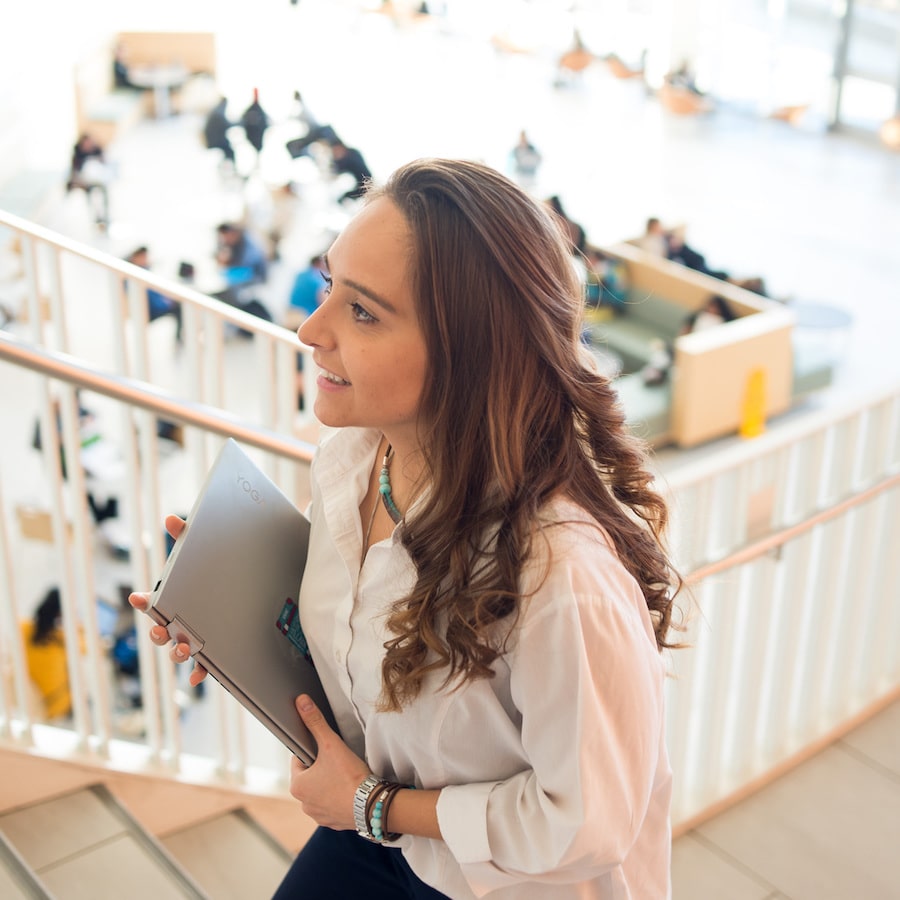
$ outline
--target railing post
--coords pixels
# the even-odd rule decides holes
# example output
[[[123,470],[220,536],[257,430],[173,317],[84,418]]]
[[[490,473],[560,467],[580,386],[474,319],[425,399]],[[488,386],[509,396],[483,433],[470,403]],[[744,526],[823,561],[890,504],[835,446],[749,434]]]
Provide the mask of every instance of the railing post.
[[[31,717],[26,690],[29,677],[21,638],[20,617],[7,522],[7,509],[4,501],[2,480],[0,480],[0,652],[0,659],[4,660],[0,666],[0,733],[14,739],[31,741]],[[13,732],[12,724],[17,718],[25,726],[20,736]]]

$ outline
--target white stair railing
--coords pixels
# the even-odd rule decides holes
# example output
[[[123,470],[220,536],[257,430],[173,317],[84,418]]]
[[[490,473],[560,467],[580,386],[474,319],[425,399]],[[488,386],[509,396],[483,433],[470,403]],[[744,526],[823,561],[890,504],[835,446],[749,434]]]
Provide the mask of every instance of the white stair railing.
[[[165,278],[0,210],[0,226],[14,231],[24,292],[20,313],[27,319],[27,333],[33,343],[92,363],[109,374],[130,377],[160,387],[189,400],[227,410],[274,432],[291,433],[299,423],[310,420],[309,413],[298,412],[297,381],[297,353],[306,353],[293,332],[210,297],[184,283]],[[148,328],[147,288],[155,290],[181,303],[184,327],[184,346],[174,360],[171,346],[163,353],[156,326]],[[315,390],[314,379],[305,379],[303,409],[311,411]],[[253,336],[249,341],[228,340],[239,329]]]
[[[673,551],[693,587],[694,605],[683,639],[690,649],[672,653],[674,677],[669,683],[668,738],[676,780],[673,820],[693,824],[726,802],[804,758],[853,724],[900,694],[900,464],[900,389],[899,385],[834,411],[817,413],[671,475],[667,486],[673,505]]]
[[[143,736],[137,744],[117,729],[112,672],[108,649],[100,639],[94,574],[107,553],[88,515],[85,481],[80,467],[68,465],[64,476],[55,426],[45,410],[43,453],[50,498],[51,540],[60,585],[67,647],[83,647],[80,653],[68,653],[73,719],[63,728],[42,727],[40,710],[32,703],[19,624],[23,619],[15,569],[28,538],[18,530],[6,482],[0,481],[0,641],[4,664],[0,690],[0,737],[48,755],[66,754],[113,766],[127,760],[126,769],[164,769],[208,781],[240,782],[266,788],[282,784],[286,770],[268,764],[284,754],[278,742],[213,684],[209,685],[204,727],[211,732],[214,754],[195,753],[196,736],[186,740],[176,698],[181,690],[175,668],[147,639],[149,620],[136,613],[141,679]],[[159,576],[165,561],[159,439],[154,426],[158,417],[178,423],[201,440],[190,441],[168,458],[170,475],[177,471],[178,491],[190,504],[206,473],[206,448],[215,438],[232,437],[244,444],[278,483],[278,473],[295,472],[287,487],[301,506],[309,497],[297,487],[305,485],[314,447],[305,442],[260,428],[212,407],[178,399],[157,388],[124,377],[107,375],[88,365],[0,332],[0,366],[12,364],[31,371],[61,398],[63,445],[67,459],[79,459],[76,389],[103,396],[118,404],[125,436],[123,505],[131,511],[126,535],[128,582],[148,589]]]
[[[688,647],[671,653],[673,677],[668,684],[668,736],[675,778],[673,818],[677,834],[797,761],[900,693],[900,389],[898,385],[839,410],[815,413],[669,475],[665,486],[672,503],[672,550],[692,586],[697,604],[682,636]],[[69,460],[79,455],[77,388],[105,396],[118,405],[129,496],[132,582],[149,586],[165,555],[160,524],[167,492],[155,429],[156,417],[188,424],[180,493],[193,499],[212,458],[211,436],[228,434],[266,452],[273,478],[299,501],[311,447],[290,438],[297,404],[290,391],[298,346],[293,334],[21,222],[26,259],[33,341],[29,342],[0,333],[0,362],[33,371],[42,384],[41,420],[54,545],[61,560],[68,617],[93,628],[92,532],[84,507],[84,487],[75,471],[67,482],[61,475],[50,384],[60,399],[61,443]],[[28,703],[13,573],[24,538],[11,524],[10,491],[15,479],[6,471],[0,473],[0,648],[5,669],[0,686],[0,739],[52,755],[83,757],[131,770],[160,769],[189,780],[236,782],[260,791],[283,790],[285,770],[278,743],[213,685],[206,745],[199,748],[176,711],[177,678],[166,657],[149,646],[145,627],[139,627],[146,733],[140,740],[120,740],[103,691],[109,674],[102,648],[91,638],[72,679],[76,696],[73,728],[48,728],[37,723]],[[113,284],[110,319],[123,348],[102,365],[89,364],[66,326],[71,255]],[[187,386],[150,385],[154,356],[144,348],[146,318],[135,285],[140,281],[183,301],[191,359]],[[259,365],[241,368],[241,378],[260,377],[252,409],[222,412],[232,407],[223,331],[226,322],[253,329]],[[50,320],[41,319],[40,291],[49,291]],[[129,314],[116,320],[125,292]]]
[[[312,360],[292,332],[209,297],[180,282],[166,279],[0,210],[0,226],[13,231],[19,277],[3,284],[3,299],[14,289],[22,295],[14,328],[18,338],[0,331],[4,358],[13,365],[40,373],[18,401],[33,400],[43,444],[42,510],[53,549],[45,573],[62,588],[67,646],[87,645],[71,666],[74,727],[54,736],[73,750],[107,758],[123,747],[116,741],[105,649],[99,645],[94,598],[98,556],[105,553],[84,507],[87,487],[81,466],[72,466],[63,479],[59,458],[80,459],[79,400],[82,390],[107,402],[105,424],[112,433],[120,476],[123,525],[116,539],[130,548],[128,581],[139,588],[153,585],[164,557],[163,514],[187,509],[216,453],[218,435],[228,435],[262,451],[258,462],[298,505],[305,503],[310,447],[289,437],[314,424],[308,412],[298,411],[297,356],[303,353],[308,371]],[[2,613],[4,669],[16,672],[0,684],[0,713],[6,735],[28,741],[49,733],[33,722],[25,695],[28,684],[17,640],[20,604],[14,596],[22,539],[12,513],[20,511],[20,486],[7,467],[2,486]],[[139,627],[148,761],[182,769],[191,754],[184,754],[178,707],[171,701],[178,685],[171,666],[160,664]],[[221,748],[214,766],[222,773],[243,772],[249,762],[245,724],[213,686],[210,691]],[[156,290],[181,303],[185,342],[180,350],[173,347],[174,322],[148,323],[147,288]],[[163,462],[156,430],[158,420],[184,424],[184,451]],[[302,407],[313,409],[314,379],[306,379]],[[10,441],[23,441],[23,432],[3,436]],[[250,340],[234,338],[240,328]]]

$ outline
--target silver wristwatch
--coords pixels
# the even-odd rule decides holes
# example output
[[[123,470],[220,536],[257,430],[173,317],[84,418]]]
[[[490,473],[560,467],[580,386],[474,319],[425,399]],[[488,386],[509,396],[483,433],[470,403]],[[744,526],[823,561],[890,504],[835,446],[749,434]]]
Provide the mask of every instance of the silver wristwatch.
[[[363,780],[355,793],[353,807],[354,820],[357,832],[361,836],[371,841],[375,840],[366,820],[366,807],[370,796],[381,781],[376,775],[370,775]]]

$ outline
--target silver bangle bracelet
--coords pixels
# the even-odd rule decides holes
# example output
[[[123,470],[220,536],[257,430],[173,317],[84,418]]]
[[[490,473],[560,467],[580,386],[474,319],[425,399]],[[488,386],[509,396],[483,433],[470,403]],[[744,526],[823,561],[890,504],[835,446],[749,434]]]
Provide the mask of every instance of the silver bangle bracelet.
[[[374,775],[369,775],[364,779],[356,790],[354,797],[353,808],[354,820],[357,832],[361,836],[371,841],[376,840],[369,827],[366,817],[366,809],[369,797],[383,781]]]

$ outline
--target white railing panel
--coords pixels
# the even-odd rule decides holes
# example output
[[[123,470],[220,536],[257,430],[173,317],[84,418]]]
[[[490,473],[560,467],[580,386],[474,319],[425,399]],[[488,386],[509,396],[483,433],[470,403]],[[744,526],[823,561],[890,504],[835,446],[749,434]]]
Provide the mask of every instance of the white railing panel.
[[[68,459],[79,453],[75,389],[89,393],[115,423],[125,472],[123,500],[129,556],[124,578],[139,587],[150,587],[164,563],[163,514],[186,513],[225,434],[241,439],[290,497],[303,495],[309,449],[285,436],[309,420],[315,394],[313,377],[304,378],[303,415],[298,412],[296,354],[302,351],[309,375],[312,359],[293,334],[93,250],[0,213],[0,222],[21,231],[31,346],[0,332],[0,366],[16,365],[15,383],[40,411],[45,472],[39,500],[51,513],[52,543],[36,549],[13,526],[12,509],[24,499],[11,475],[0,484],[0,643],[4,664],[0,701],[0,736],[21,744],[42,743],[53,730],[33,725],[18,627],[21,577],[11,560],[38,560],[63,587],[66,618],[89,629],[84,655],[71,664],[76,713],[67,746],[74,754],[133,760],[186,777],[283,785],[286,775],[280,744],[212,682],[204,699],[182,713],[176,702],[186,691],[186,667],[178,669],[146,639],[146,618],[137,616],[146,735],[123,742],[113,704],[103,698],[113,687],[93,618],[100,547],[86,513],[84,480],[77,471],[61,477],[54,399],[61,400],[61,440]],[[669,653],[673,676],[666,685],[669,752],[675,774],[673,819],[682,822],[770,770],[900,684],[900,407],[900,385],[842,408],[798,419],[661,480],[672,508],[671,544],[676,566],[693,580],[697,606],[682,638],[690,647]],[[171,320],[148,325],[142,288],[150,286],[182,301],[185,346],[173,354]],[[184,447],[175,454],[162,455],[156,432],[157,418],[184,423]],[[232,337],[239,326],[253,332],[252,340]],[[73,647],[79,638],[73,623],[66,636]],[[90,329],[74,327],[90,316]]]
[[[765,648],[768,640],[775,605],[774,586],[778,564],[770,557],[762,557],[754,563],[741,567],[741,585],[736,601],[738,607],[733,666],[733,684],[728,700],[723,762],[723,789],[740,787],[747,773],[756,771],[763,760],[757,738],[757,730],[761,715],[763,693]]]
[[[864,524],[868,538],[865,547],[868,552],[866,557],[853,565],[859,581],[854,589],[854,611],[861,619],[848,683],[854,699],[863,704],[866,698],[877,694],[887,685],[898,680],[898,661],[900,657],[900,544],[900,487],[884,492],[864,508],[868,519]]]
[[[790,523],[801,521],[814,513],[820,506],[821,486],[825,481],[830,443],[830,429],[826,428],[822,432],[814,434],[799,442],[796,448],[792,477],[794,488],[793,503],[790,509]]]
[[[711,802],[717,794],[723,739],[728,676],[730,669],[726,648],[732,649],[725,639],[718,641],[710,639],[712,634],[733,636],[734,622],[734,608],[727,601],[729,586],[724,580],[711,579],[701,587],[697,597],[703,624],[698,630],[693,650],[696,669],[689,708],[690,714],[687,766],[680,774],[682,788],[692,804]],[[709,772],[715,772],[716,779],[709,779]]]
[[[900,555],[895,551],[900,541],[900,527],[897,512],[900,507],[900,490],[895,490],[890,493],[891,502],[888,508],[891,521],[891,541],[889,545],[885,575],[879,582],[885,586],[881,601],[881,608],[885,629],[882,641],[884,662],[880,670],[872,673],[872,682],[879,685],[900,683]],[[876,573],[874,577],[878,578],[881,573]]]
[[[694,549],[694,534],[703,527],[701,515],[708,502],[707,497],[709,486],[705,481],[698,484],[692,484],[677,493],[670,492],[670,506],[669,547],[672,555],[687,572],[702,564]]]
[[[779,551],[781,564],[776,566],[777,577],[773,589],[773,603],[766,644],[762,649],[765,655],[756,743],[762,759],[776,759],[783,748],[784,735],[788,733],[791,726],[791,714],[792,686],[795,682],[804,615],[808,604],[812,605],[812,592],[809,584],[814,538],[808,532]]]
[[[853,709],[855,699],[850,678],[854,653],[864,616],[864,605],[860,603],[860,567],[865,565],[874,536],[871,517],[866,516],[867,507],[858,507],[848,512],[843,522],[843,540],[838,555],[839,560],[838,573],[835,582],[834,611],[831,630],[827,637],[823,683],[823,712],[828,721],[840,721],[840,716],[847,710]]]
[[[694,698],[698,692],[698,654],[692,650],[701,643],[701,635],[708,627],[698,606],[694,605],[684,626],[685,630],[674,635],[687,649],[672,650],[667,654],[671,676],[666,683],[666,717],[667,743],[672,770],[679,774],[674,783],[672,807],[673,819],[677,821],[685,818],[695,810],[690,806],[694,780],[691,776],[691,767],[699,752],[695,738],[695,727],[697,704]]]
[[[26,743],[30,741],[31,718],[27,700],[28,675],[20,629],[21,614],[13,571],[10,519],[4,497],[2,480],[0,483],[0,734],[7,738],[13,737],[13,722],[18,721]]]
[[[113,567],[88,520],[85,501],[87,487],[80,465],[68,465],[65,481],[60,470],[60,441],[56,426],[57,407],[62,428],[62,444],[67,460],[81,459],[75,386],[109,394],[91,394],[91,403],[105,399],[120,423],[116,438],[123,473],[121,502],[128,559],[116,576],[118,582],[149,588],[162,571],[165,555],[162,521],[164,511],[187,511],[207,473],[188,448],[162,458],[155,425],[158,416],[187,422],[185,429],[202,457],[207,443],[217,450],[225,433],[260,444],[249,449],[267,469],[276,470],[271,456],[292,453],[290,468],[308,468],[311,447],[262,431],[253,431],[234,417],[190,404],[180,404],[141,386],[111,378],[0,334],[0,353],[28,362],[31,369],[71,375],[71,383],[20,370],[18,375],[44,385],[41,418],[42,455],[46,470],[44,503],[53,519],[52,554],[59,564],[44,575],[62,587],[67,647],[84,646],[84,652],[69,654],[74,716],[70,727],[80,755],[108,759],[111,740],[134,740],[113,700],[113,678],[106,645],[101,645],[95,607],[97,569]],[[139,739],[148,752],[146,758],[154,767],[182,773],[186,760],[199,758],[195,748],[185,741],[185,726],[178,701],[186,677],[147,639],[148,619],[136,615],[139,644],[144,735]],[[260,770],[259,753],[271,762],[280,746],[274,737],[257,733],[249,747],[245,718],[233,700],[211,689],[206,703],[212,733],[219,735],[213,768],[233,784]],[[32,713],[23,697],[29,680],[22,663],[14,663],[23,656],[18,626],[15,574],[11,565],[3,570],[2,643],[15,642],[17,652],[3,655],[14,662],[12,673],[6,665],[2,707],[4,735],[28,743]],[[3,557],[22,559],[23,535],[2,529]],[[218,428],[218,435],[199,427],[201,423]],[[113,398],[131,396],[138,406]],[[282,764],[278,777],[283,781],[288,771]],[[11,517],[4,503],[4,523]],[[8,499],[14,507],[19,497]]]
[[[714,462],[681,469],[666,480],[673,512],[672,545],[677,563],[693,583],[703,617],[690,633],[692,648],[673,655],[673,669],[680,675],[669,684],[669,744],[676,775],[674,821],[687,820],[747,783],[755,781],[900,686],[900,490],[897,486],[900,388],[847,408],[825,413],[739,447]]]
[[[891,530],[882,496],[860,506],[853,511],[853,542],[856,548],[854,557],[852,548],[846,548],[850,559],[847,569],[846,617],[848,624],[844,650],[838,654],[833,677],[841,702],[835,704],[838,716],[845,709],[851,708],[865,697],[865,682],[861,676],[866,666],[866,658],[874,651],[878,615],[882,611],[878,593],[883,589],[890,594],[890,586],[875,585],[872,575],[879,565],[879,557],[884,551],[883,538],[885,532]],[[867,602],[860,602],[864,597]]]

